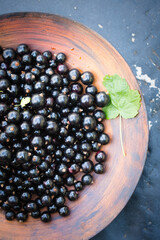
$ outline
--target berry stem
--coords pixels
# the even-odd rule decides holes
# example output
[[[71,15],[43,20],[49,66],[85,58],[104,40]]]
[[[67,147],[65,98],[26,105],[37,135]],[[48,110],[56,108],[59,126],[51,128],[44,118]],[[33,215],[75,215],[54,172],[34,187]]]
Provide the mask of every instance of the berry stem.
[[[123,154],[123,156],[126,156],[124,149],[123,143],[122,132],[122,118],[120,114],[120,138],[121,146]]]

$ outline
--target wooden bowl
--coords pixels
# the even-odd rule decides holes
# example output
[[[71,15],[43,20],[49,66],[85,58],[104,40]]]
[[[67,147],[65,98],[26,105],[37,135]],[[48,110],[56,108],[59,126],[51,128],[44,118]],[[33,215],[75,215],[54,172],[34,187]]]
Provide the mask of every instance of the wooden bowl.
[[[50,239],[62,240],[71,239],[77,240],[90,238],[107,226],[119,213],[124,207],[133,193],[142,172],[146,156],[148,143],[148,129],[146,111],[143,98],[139,114],[136,118],[128,120],[123,120],[122,124],[124,145],[127,156],[123,157],[120,144],[119,131],[119,118],[109,121],[105,121],[106,132],[110,135],[111,143],[102,149],[108,154],[108,159],[106,163],[106,172],[102,175],[93,174],[94,178],[94,184],[85,188],[80,195],[79,201],[69,203],[71,210],[71,215],[65,218],[60,217],[58,214],[53,214],[53,219],[51,223],[44,224],[39,220],[35,220],[30,217],[26,223],[18,223],[16,220],[11,222],[5,220],[4,214],[0,212],[0,239],[28,240],[35,239],[41,240]],[[83,71],[91,71],[95,77],[95,84],[99,90],[104,90],[102,80],[105,74],[118,74],[127,80],[131,88],[139,90],[139,86],[128,65],[119,53],[103,38],[93,31],[76,22],[54,15],[39,13],[15,13],[13,14],[0,16],[0,45],[4,47],[15,47],[20,43],[25,43],[29,45],[31,49],[50,50],[54,53],[63,52],[67,54],[67,61],[70,66],[75,67]]]

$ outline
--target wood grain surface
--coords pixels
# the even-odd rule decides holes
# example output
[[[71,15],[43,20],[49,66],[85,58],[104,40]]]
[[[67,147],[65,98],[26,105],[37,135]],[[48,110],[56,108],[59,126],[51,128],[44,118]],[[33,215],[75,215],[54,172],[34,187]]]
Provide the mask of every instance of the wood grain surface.
[[[136,118],[122,121],[123,135],[124,145],[127,157],[123,157],[120,144],[119,131],[119,118],[109,121],[105,121],[106,132],[110,135],[111,143],[102,148],[108,155],[108,159],[105,164],[106,170],[105,174],[101,175],[93,174],[94,178],[94,184],[85,188],[80,195],[80,197],[77,201],[68,203],[71,210],[71,215],[66,218],[62,218],[57,214],[53,214],[53,218],[51,222],[46,224],[31,218],[25,223],[18,223],[16,220],[11,222],[5,220],[4,213],[0,211],[0,239],[7,240],[30,240],[34,239],[43,240],[68,240],[72,239],[76,240],[89,239],[109,224],[119,213],[125,206],[132,194],[138,182],[144,166],[148,144],[148,128],[146,111],[143,99],[139,114]],[[13,14],[0,16],[0,45],[4,47],[15,47],[20,43],[25,43],[29,45],[31,49],[46,50],[50,50],[54,53],[63,52],[67,54],[67,62],[71,67],[75,67],[82,71],[91,71],[95,77],[95,84],[99,90],[104,90],[102,80],[105,74],[118,74],[127,80],[131,88],[140,90],[138,84],[128,65],[119,53],[103,38],[91,30],[73,21],[54,15],[38,13],[15,13]]]

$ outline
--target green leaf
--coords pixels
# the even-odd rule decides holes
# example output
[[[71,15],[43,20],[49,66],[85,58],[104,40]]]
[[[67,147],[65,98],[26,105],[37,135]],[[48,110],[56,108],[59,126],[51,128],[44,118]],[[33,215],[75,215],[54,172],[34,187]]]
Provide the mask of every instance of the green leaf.
[[[119,98],[118,107],[119,112],[122,117],[126,119],[131,118],[133,118],[137,115],[141,104],[140,103],[141,98],[139,92],[136,90],[131,90],[127,92]]]
[[[103,80],[103,84],[106,88],[108,90],[109,94],[115,94],[121,92],[125,92],[129,90],[130,89],[128,84],[125,79],[122,78],[116,74],[112,76],[110,75],[106,75]]]
[[[138,113],[138,111],[140,107],[140,100],[141,100],[139,92],[136,90],[130,90],[127,92],[123,92],[115,94],[110,94],[111,102],[115,108],[116,108],[118,112],[123,118],[128,119],[126,118],[131,118],[135,117]]]
[[[124,156],[126,155],[124,149],[122,135],[122,126],[121,121],[122,117],[126,119],[130,118],[134,118],[138,113],[141,103],[140,104],[141,98],[141,97],[138,91],[136,90],[130,90],[129,86],[125,79],[123,79],[117,75],[109,76],[111,75],[106,75],[103,80],[103,84],[107,89],[108,90],[111,102],[109,105],[104,107],[103,109],[104,113],[105,111],[106,119],[111,119],[116,118],[119,114],[120,116],[120,138],[122,150]]]
[[[112,119],[116,118],[119,114],[119,112],[117,108],[111,103],[110,104],[104,107],[103,110],[106,116],[106,119]]]
[[[26,106],[31,100],[31,98],[29,97],[25,97],[24,99],[23,97],[20,103],[20,104],[22,108]]]

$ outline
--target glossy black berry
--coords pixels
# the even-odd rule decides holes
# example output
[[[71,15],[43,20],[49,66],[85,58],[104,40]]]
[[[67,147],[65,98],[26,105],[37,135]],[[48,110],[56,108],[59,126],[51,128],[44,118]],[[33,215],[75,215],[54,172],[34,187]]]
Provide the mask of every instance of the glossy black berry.
[[[31,100],[31,104],[34,109],[37,109],[43,107],[45,102],[44,96],[41,94],[33,94]]]
[[[0,133],[0,143],[5,145],[6,144],[10,142],[10,137],[7,137],[6,133],[5,132],[1,132],[3,133]]]
[[[28,216],[26,212],[25,211],[21,211],[16,214],[16,219],[20,222],[25,222],[27,220]]]
[[[87,174],[83,175],[81,180],[83,184],[84,185],[88,185],[92,184],[93,180],[92,176],[90,174]]]
[[[55,199],[55,203],[57,207],[62,207],[63,206],[65,202],[65,198],[62,196],[57,197]]]
[[[58,73],[64,75],[62,74],[67,74],[68,72],[68,68],[66,64],[59,64],[57,68]]]
[[[106,153],[104,151],[100,151],[98,152],[97,152],[95,156],[95,160],[100,163],[105,161],[107,157]]]
[[[47,121],[46,126],[46,131],[49,132],[47,133],[52,135],[58,132],[59,128],[57,123],[53,121]]]
[[[23,56],[25,54],[29,53],[29,48],[27,44],[19,44],[17,48],[17,51],[18,55]]]
[[[94,117],[92,116],[86,116],[85,118],[84,116],[83,123],[83,127],[88,131],[93,130],[96,126],[96,121]]]
[[[7,196],[4,190],[0,189],[0,201],[5,201]]]
[[[11,221],[15,219],[15,212],[11,210],[9,212],[8,210],[5,214],[5,218],[9,221]]]
[[[65,94],[59,94],[59,95],[56,101],[58,105],[61,105],[59,106],[64,107],[68,105],[69,99],[67,95]]]
[[[49,60],[53,59],[52,58],[52,54],[51,51],[45,51],[43,52],[43,56],[44,56]]]
[[[46,190],[47,189],[51,189],[53,186],[53,181],[50,179],[48,179],[44,181],[43,184]]]
[[[98,109],[99,110],[95,110],[93,114],[95,118],[98,122],[102,122],[105,118],[105,114],[102,110]]]
[[[82,73],[81,78],[82,83],[86,85],[89,85],[93,83],[94,79],[94,77],[92,73],[88,71],[89,72],[86,72]]]
[[[21,151],[18,151],[16,155],[16,159],[19,163],[23,163],[28,161],[30,157],[30,155],[28,151],[24,150],[19,150]]]
[[[37,198],[36,197],[35,202],[40,210],[42,208],[44,207],[42,203],[41,198]]]
[[[29,133],[31,129],[29,123],[25,122],[22,122],[20,126],[21,133],[26,134],[28,134]]]
[[[51,221],[51,216],[49,212],[45,211],[43,212],[42,212],[40,217],[42,222],[47,222]]]
[[[31,140],[31,145],[34,147],[40,148],[44,145],[44,141],[42,137],[40,136],[34,136]]]
[[[10,206],[7,202],[3,202],[1,208],[1,209],[6,211],[10,210],[11,207]]]
[[[31,202],[28,202],[26,206],[26,210],[29,212],[33,212],[37,210],[38,209],[37,204],[33,201],[29,201]]]
[[[75,152],[72,148],[68,148],[64,151],[64,155],[68,158],[74,158],[75,154]]]
[[[77,181],[74,185],[76,191],[81,191],[83,189],[83,185],[81,181]]]
[[[100,143],[103,145],[108,144],[110,139],[109,138],[108,134],[104,133],[100,134],[98,141]]]
[[[82,94],[83,90],[83,88],[81,84],[79,83],[74,83],[70,85],[71,92],[75,92],[80,95]]]
[[[28,54],[24,54],[22,57],[22,64],[27,65],[31,64],[32,60],[32,55]]]
[[[51,87],[60,87],[62,83],[62,79],[60,75],[56,74],[55,74],[51,77],[50,82]]]
[[[83,152],[90,152],[91,148],[92,148],[91,144],[86,142],[87,143],[82,143],[80,146],[80,148],[83,154],[86,154]]]
[[[43,195],[41,199],[43,206],[49,206],[51,204],[52,200],[50,196],[48,195]]]
[[[15,73],[20,71],[22,66],[21,65],[21,64],[19,60],[13,60],[10,65],[10,69],[11,68],[14,73],[15,71]]]
[[[23,120],[28,122],[31,118],[32,116],[31,112],[27,110],[26,110],[22,112],[22,118]]]
[[[97,94],[97,89],[94,85],[90,85],[88,86],[87,86],[85,90],[87,94],[90,94],[94,96]]]
[[[77,82],[80,78],[81,77],[80,73],[78,69],[71,69],[68,74],[69,79],[74,82]]]
[[[3,52],[2,56],[3,58],[7,63],[14,59],[16,55],[15,50],[11,48],[6,48]]]
[[[57,174],[55,174],[54,179],[55,184],[58,186],[63,184],[63,180],[61,176]]]
[[[54,203],[49,206],[48,207],[48,212],[53,213],[57,212],[58,209],[56,205]]]
[[[0,148],[0,162],[2,165],[8,163],[11,159],[11,151],[10,150],[6,148],[2,148],[1,150]]]
[[[8,93],[2,93],[4,92],[0,93],[0,101],[3,102],[10,102],[9,95]]]
[[[41,81],[37,81],[34,85],[34,91],[37,92],[42,92],[45,88],[45,83]]]
[[[81,120],[80,114],[76,113],[71,113],[68,115],[68,119],[71,125],[75,126],[79,125],[79,124]]]
[[[104,129],[104,125],[102,123],[98,123],[96,126],[95,130],[99,133],[103,133]]]
[[[92,151],[94,152],[98,152],[100,150],[101,144],[97,142],[93,142],[92,145]]]
[[[109,95],[108,95],[104,92],[103,91],[96,94],[96,105],[99,107],[103,107],[107,105],[108,103],[109,105],[110,100]]]
[[[8,197],[8,202],[10,206],[13,206],[18,205],[19,201],[18,197],[17,197],[14,195]]]
[[[1,79],[0,82],[0,91],[2,91],[2,92],[7,90],[8,87],[9,89],[10,84],[8,80],[6,79]]]
[[[38,54],[36,57],[37,68],[39,65],[43,65],[47,64],[47,59],[44,55]]]
[[[64,217],[69,215],[70,213],[69,208],[66,206],[62,206],[64,207],[59,208],[58,213],[59,211],[59,215]]]
[[[100,174],[104,173],[104,166],[100,163],[96,163],[98,164],[95,164],[94,168],[94,172],[98,174]]]
[[[58,166],[57,170],[60,175],[63,175],[67,173],[68,172],[68,168],[67,168],[66,164],[62,163]]]
[[[55,196],[55,197],[59,195],[59,189],[56,185],[54,186],[53,187],[53,188],[49,190],[49,192],[51,196]]]
[[[75,177],[74,176],[70,174],[70,175],[67,176],[65,180],[65,182],[67,186],[71,186],[74,185]]]
[[[48,163],[43,161],[38,167],[40,171],[44,172],[48,170]]]
[[[84,173],[90,173],[93,169],[93,165],[92,161],[88,160],[84,161],[81,165],[81,167]]]
[[[35,75],[33,73],[29,72],[26,73],[24,79],[25,77],[25,82],[28,84],[32,84],[35,80]]]
[[[78,199],[78,192],[74,190],[70,190],[68,193],[68,198],[70,201],[74,201]]]
[[[89,131],[91,132],[87,132],[85,135],[86,138],[88,142],[92,142],[97,140],[96,139],[98,138],[98,135],[96,131]]]
[[[59,189],[59,192],[61,196],[66,196],[68,191],[67,187],[66,187],[62,185]]]
[[[61,53],[58,53],[56,57],[56,61],[59,63],[64,63],[66,59],[66,55],[65,54],[60,52]]]
[[[31,212],[31,216],[36,219],[40,217],[40,211],[38,210]]]
[[[90,94],[85,94],[81,97],[80,101],[82,105],[82,106],[87,107],[93,106],[94,102],[94,97]]]
[[[35,129],[42,130],[46,125],[46,118],[45,120],[44,116],[40,115],[36,115],[32,118],[31,123],[32,121],[32,127]]]
[[[74,163],[69,167],[69,171],[71,174],[75,174],[79,172],[80,168],[78,164]]]
[[[23,202],[26,202],[30,201],[31,198],[31,194],[28,192],[23,192],[20,197]]]
[[[13,185],[9,185],[9,184],[5,186],[5,193],[9,195],[11,195],[14,190],[14,186]]]
[[[56,68],[57,66],[57,62],[53,59],[49,61],[49,66],[53,68]]]
[[[83,154],[82,154],[78,152],[79,153],[76,153],[74,160],[77,164],[82,163],[84,159],[84,158]]]

